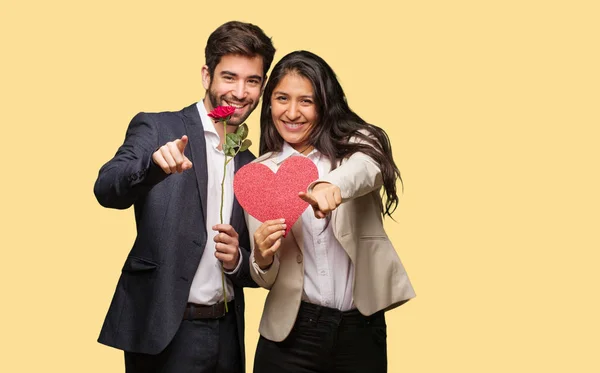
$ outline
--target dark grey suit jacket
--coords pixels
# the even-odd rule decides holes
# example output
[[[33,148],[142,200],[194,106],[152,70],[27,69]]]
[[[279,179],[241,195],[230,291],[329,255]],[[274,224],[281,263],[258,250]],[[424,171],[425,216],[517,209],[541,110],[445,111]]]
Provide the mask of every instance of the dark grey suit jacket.
[[[134,204],[137,236],[125,263],[99,337],[98,342],[126,351],[157,354],[167,346],[180,326],[188,298],[192,280],[200,262],[207,239],[205,224],[207,196],[207,177],[206,146],[203,127],[196,107],[195,103],[178,112],[140,113],[133,118],[128,128],[125,140],[114,157],[101,168],[93,190],[101,206],[123,210]],[[249,274],[248,262],[249,252],[249,239],[242,209],[234,198],[231,224],[239,235],[243,263],[237,274],[229,276],[235,288],[235,308],[242,359],[244,354],[244,307],[243,286],[257,287]],[[159,146],[186,135],[190,138],[184,154],[193,162],[193,168],[180,174],[166,175],[152,160],[152,154]],[[254,156],[248,150],[235,156],[235,170],[253,160]]]

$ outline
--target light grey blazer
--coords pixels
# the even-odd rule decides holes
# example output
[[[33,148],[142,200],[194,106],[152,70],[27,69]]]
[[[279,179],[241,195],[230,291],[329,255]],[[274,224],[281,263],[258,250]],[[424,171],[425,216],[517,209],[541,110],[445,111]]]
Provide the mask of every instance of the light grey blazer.
[[[379,167],[373,159],[362,153],[355,153],[341,163],[339,167],[309,186],[309,190],[318,182],[329,182],[341,188],[342,204],[332,212],[331,221],[334,235],[349,256],[355,268],[355,280],[353,286],[353,299],[358,310],[364,315],[370,315],[380,310],[396,308],[416,295],[405,270],[397,253],[384,230],[381,212],[381,199],[379,192],[383,182]],[[260,271],[251,255],[250,274],[258,285],[270,290],[266,300],[259,328],[260,335],[272,341],[282,341],[288,336],[295,322],[303,292],[304,273],[302,223],[300,218],[294,225],[288,235],[284,238],[271,266],[267,271]],[[255,161],[265,165],[275,172],[283,161],[278,158],[279,153],[267,153]],[[251,237],[262,223],[246,212],[245,215],[250,237],[252,253],[254,249],[254,241]]]

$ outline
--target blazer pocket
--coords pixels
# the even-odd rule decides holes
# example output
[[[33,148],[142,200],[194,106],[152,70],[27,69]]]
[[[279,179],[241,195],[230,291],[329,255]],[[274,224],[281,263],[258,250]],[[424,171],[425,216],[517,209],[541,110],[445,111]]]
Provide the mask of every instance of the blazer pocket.
[[[127,272],[131,272],[148,271],[156,269],[158,267],[158,263],[148,259],[132,256],[128,256],[128,257],[123,266],[122,271]]]
[[[388,237],[384,235],[364,235],[359,237],[360,240],[388,240]]]

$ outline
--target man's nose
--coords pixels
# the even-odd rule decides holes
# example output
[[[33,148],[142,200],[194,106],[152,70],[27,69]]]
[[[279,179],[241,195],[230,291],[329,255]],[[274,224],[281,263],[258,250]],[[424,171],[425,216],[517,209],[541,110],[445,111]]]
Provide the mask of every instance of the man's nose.
[[[240,101],[244,101],[246,97],[247,93],[246,86],[245,82],[239,81],[241,82],[238,82],[233,91],[233,95],[236,99]]]

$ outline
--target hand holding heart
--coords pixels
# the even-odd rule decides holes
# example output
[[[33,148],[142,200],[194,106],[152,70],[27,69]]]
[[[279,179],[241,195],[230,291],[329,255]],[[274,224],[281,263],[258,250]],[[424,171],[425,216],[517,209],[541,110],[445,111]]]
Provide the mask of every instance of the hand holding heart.
[[[234,189],[235,195],[241,206],[252,216],[261,222],[284,218],[286,226],[284,237],[288,233],[293,225],[310,204],[299,197],[299,192],[305,191],[311,183],[318,179],[318,171],[315,165],[310,159],[299,156],[292,156],[281,163],[275,172],[266,165],[259,163],[250,163],[239,169],[234,178]]]
[[[281,245],[281,239],[285,232],[286,228],[285,219],[277,219],[275,220],[269,220],[261,224],[260,226],[254,234],[254,255],[255,261],[259,266],[263,270],[267,268],[272,264],[274,255]]]
[[[241,206],[252,216],[263,223],[259,227],[254,234],[254,254],[256,263],[263,269],[268,268],[273,261],[273,257],[281,245],[281,239],[286,235],[308,206],[312,207],[317,218],[324,218],[342,203],[340,188],[327,182],[318,182],[309,193],[304,192],[312,182],[318,179],[318,171],[314,163],[309,158],[293,156],[282,162],[275,174],[266,164],[252,163],[242,167],[234,176],[234,187],[235,195]]]

